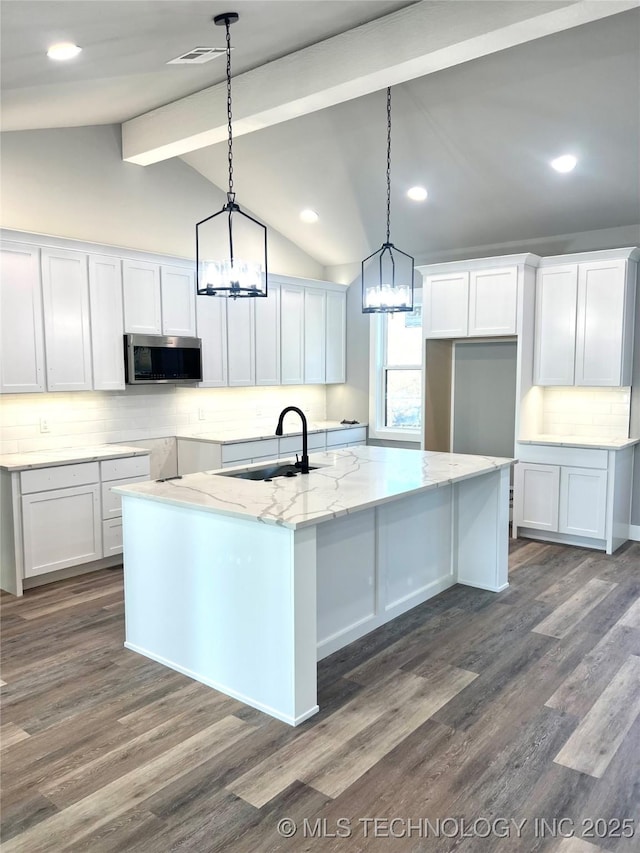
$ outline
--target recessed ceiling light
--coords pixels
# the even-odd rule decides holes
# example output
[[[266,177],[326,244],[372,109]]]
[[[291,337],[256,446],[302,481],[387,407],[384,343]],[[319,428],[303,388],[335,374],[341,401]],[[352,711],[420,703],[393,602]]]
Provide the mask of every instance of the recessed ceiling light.
[[[319,216],[314,210],[310,209],[305,209],[300,212],[299,216],[302,221],[309,224],[315,223],[319,220]]]
[[[558,157],[551,161],[551,166],[557,171],[561,173],[566,173],[572,171],[575,167],[577,163],[577,157],[567,154]]]
[[[53,44],[47,51],[47,56],[52,59],[62,61],[71,59],[77,56],[82,50],[82,48],[70,42]]]
[[[423,187],[419,186],[415,186],[410,188],[407,192],[407,196],[411,199],[417,201],[422,201],[426,199],[428,195],[427,190]]]

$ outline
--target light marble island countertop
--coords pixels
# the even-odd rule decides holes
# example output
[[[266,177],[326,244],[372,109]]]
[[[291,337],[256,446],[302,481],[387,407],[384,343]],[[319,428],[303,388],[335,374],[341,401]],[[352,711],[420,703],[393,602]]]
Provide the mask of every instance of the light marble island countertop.
[[[547,445],[567,447],[590,448],[609,450],[620,450],[634,445],[640,442],[640,438],[616,438],[564,435],[540,434],[536,436],[528,438],[521,438],[516,441],[522,444],[532,444]]]
[[[202,441],[223,444],[230,444],[248,441],[271,439],[276,438],[275,429],[277,422],[277,418],[271,427],[240,424],[234,427],[229,427],[213,429],[200,433],[182,431],[176,434],[176,438],[186,440]],[[336,430],[366,428],[368,423],[343,424],[337,421],[308,421],[308,434]],[[300,418],[285,416],[283,436],[294,436],[302,434]]]
[[[61,465],[128,457],[150,455],[150,450],[142,447],[113,444],[104,445],[62,448],[0,455],[0,469],[11,472]]]
[[[277,477],[270,482],[246,480],[223,475],[255,468],[263,465],[242,466],[215,472],[210,471],[186,475],[181,478],[120,486],[113,489],[115,493],[174,505],[296,529],[317,524],[367,508],[374,507],[413,494],[424,492],[510,466],[513,459],[365,446],[357,446],[352,448],[310,455],[310,464],[319,467],[306,475],[300,474],[293,478]]]

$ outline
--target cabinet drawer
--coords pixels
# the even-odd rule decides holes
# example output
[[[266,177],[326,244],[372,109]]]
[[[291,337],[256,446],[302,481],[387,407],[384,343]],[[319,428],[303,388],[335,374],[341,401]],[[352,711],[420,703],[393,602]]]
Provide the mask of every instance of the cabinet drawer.
[[[302,436],[300,435],[281,437],[279,444],[280,455],[282,456],[296,452],[301,452],[302,448]],[[326,443],[325,432],[313,433],[308,436],[308,452],[324,450]]]
[[[106,520],[118,517],[122,515],[121,504],[121,495],[116,494],[112,491],[112,487],[138,482],[143,482],[149,480],[148,476],[141,476],[139,477],[131,477],[119,480],[102,483],[102,518]]]
[[[518,448],[518,460],[522,462],[532,462],[544,464],[591,468],[598,469],[606,469],[608,461],[608,451],[601,449],[580,448],[540,445],[520,444]]]
[[[334,447],[337,445],[352,444],[362,444],[366,443],[366,427],[340,430],[331,430],[327,432],[327,448]]]
[[[245,460],[249,458],[271,457],[277,458],[279,451],[279,443],[277,438],[267,440],[242,442],[236,444],[224,445],[222,448],[222,461],[223,465],[228,462]]]
[[[84,485],[99,482],[99,466],[97,462],[83,463],[35,469],[23,471],[20,475],[21,493],[25,494]]]
[[[122,521],[121,517],[103,521],[103,544],[104,556],[107,557],[123,552]]]
[[[132,457],[128,457],[105,460],[100,463],[101,469],[101,480],[106,481],[134,477],[149,476],[150,470],[150,460],[149,456],[136,456]]]

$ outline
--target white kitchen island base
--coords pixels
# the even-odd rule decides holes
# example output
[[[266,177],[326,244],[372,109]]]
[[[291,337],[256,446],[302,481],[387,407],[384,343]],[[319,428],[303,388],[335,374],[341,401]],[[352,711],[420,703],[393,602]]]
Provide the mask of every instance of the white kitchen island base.
[[[457,582],[497,592],[507,587],[509,463],[493,465],[461,479],[392,498],[324,520],[291,527],[158,499],[123,487],[126,647],[185,674],[294,726],[317,712],[316,662]],[[189,475],[178,488],[197,491],[195,478],[217,475]],[[360,465],[370,448],[358,448]]]

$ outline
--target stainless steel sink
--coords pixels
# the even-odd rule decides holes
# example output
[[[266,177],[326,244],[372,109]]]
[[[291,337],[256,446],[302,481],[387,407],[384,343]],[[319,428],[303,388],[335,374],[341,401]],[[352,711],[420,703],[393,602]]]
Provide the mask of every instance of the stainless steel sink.
[[[219,472],[220,476],[259,481],[269,481],[278,477],[294,477],[301,474],[301,470],[291,463],[273,463],[267,466],[234,472]],[[309,466],[309,470],[316,470],[317,466]]]

